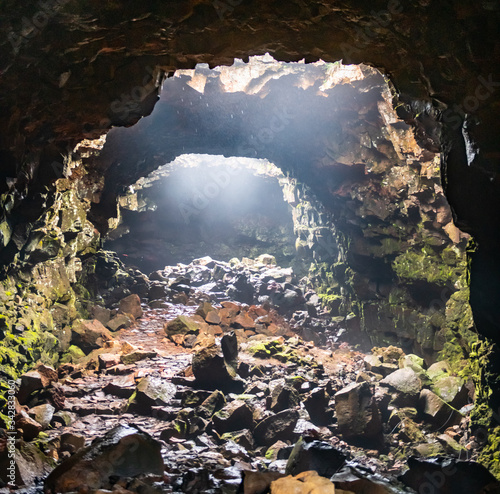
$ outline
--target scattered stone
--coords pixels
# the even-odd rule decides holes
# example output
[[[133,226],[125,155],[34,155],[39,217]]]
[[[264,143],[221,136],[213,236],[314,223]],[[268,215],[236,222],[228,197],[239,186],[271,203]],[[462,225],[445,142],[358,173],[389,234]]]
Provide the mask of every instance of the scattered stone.
[[[444,377],[450,374],[451,370],[448,363],[445,361],[439,361],[431,365],[427,370],[427,374],[431,381],[434,381],[439,378]]]
[[[81,449],[85,446],[85,438],[84,436],[71,433],[65,433],[60,436],[60,443],[59,448],[61,452],[68,451],[71,455],[75,453]]]
[[[173,384],[158,377],[146,376],[138,383],[134,394],[130,397],[128,411],[131,413],[143,413],[150,414],[152,406],[166,405],[172,399],[176,392],[176,386]]]
[[[355,439],[379,440],[382,433],[382,424],[380,414],[371,389],[367,383],[352,383],[335,394],[335,408],[340,432],[346,440],[351,439]]]
[[[172,339],[173,335],[180,335],[184,336],[188,334],[192,334],[197,335],[199,332],[200,323],[192,318],[185,316],[178,316],[173,320],[165,324],[164,330],[167,336]]]
[[[106,327],[114,332],[130,327],[133,324],[134,320],[129,314],[122,313],[124,314],[118,314],[107,322]]]
[[[254,430],[254,436],[255,442],[259,445],[268,447],[275,443],[277,440],[286,441],[293,440],[295,427],[299,418],[299,412],[291,409],[289,410],[285,410],[262,420],[257,424]]]
[[[110,489],[110,478],[118,479],[150,473],[162,476],[164,467],[161,452],[161,444],[135,426],[125,425],[118,425],[88,447],[81,450],[55,468],[45,481],[44,487],[46,494],[52,494],[95,489]]]
[[[119,310],[118,308],[119,313],[124,314],[130,314],[136,319],[142,317],[143,313],[139,296],[136,294],[132,294],[120,300],[119,305]]]
[[[405,368],[396,370],[396,371],[390,374],[380,381],[380,385],[388,386],[392,390],[396,392],[395,396],[393,400],[394,404],[398,406],[414,406],[416,403],[423,385],[421,380],[416,372],[412,369],[406,366]]]
[[[432,391],[453,407],[459,409],[466,405],[468,402],[468,398],[469,392],[461,378],[454,376],[443,376],[435,380],[431,387]]]
[[[271,494],[317,494],[335,494],[335,488],[334,484],[324,477],[319,476],[317,472],[311,471],[303,472],[295,476],[289,476],[278,479],[272,482],[270,490]]]
[[[120,357],[120,362],[126,365],[130,365],[134,364],[139,361],[143,360],[150,359],[157,357],[157,352],[153,351],[136,350],[132,352],[121,356]]]
[[[235,368],[230,363],[226,361],[222,353],[221,348],[214,343],[202,349],[194,354],[192,361],[192,370],[197,382],[205,386],[209,389],[219,388],[223,389],[235,383],[235,379],[237,376]]]
[[[104,370],[114,366],[120,363],[120,356],[116,354],[110,353],[103,353],[98,356],[98,360],[99,370]]]
[[[235,400],[224,407],[212,417],[213,427],[219,434],[245,429],[249,429],[253,428],[253,412],[245,401],[239,400]]]
[[[136,385],[135,379],[133,374],[129,374],[127,375],[121,376],[108,383],[103,389],[104,393],[108,394],[122,398],[130,398],[134,393]]]
[[[52,420],[53,416],[55,412],[55,408],[50,404],[43,404],[34,407],[30,409],[28,413],[30,417],[36,421],[36,422],[42,426],[42,430],[48,428]]]
[[[98,320],[94,319],[95,320],[79,320],[74,322],[72,328],[72,343],[80,348],[86,353],[89,353],[93,350],[103,347],[104,343],[113,339],[111,332],[101,324]]]
[[[243,471],[243,492],[246,494],[262,494],[268,492],[272,482],[278,479],[283,477],[284,475],[278,472],[265,472]],[[289,494],[293,494],[293,491],[288,493]]]
[[[433,492],[445,494],[458,493],[479,494],[487,492],[497,492],[500,488],[500,484],[485,467],[477,463],[470,461],[459,461],[448,458],[420,459],[412,456],[408,461],[408,465],[409,469],[399,479],[407,486],[413,489],[417,492]]]
[[[308,413],[313,424],[320,426],[325,426],[331,423],[333,419],[333,412],[329,407],[330,396],[323,387],[317,387],[312,390],[304,401],[304,406]]]
[[[56,371],[49,367],[41,365],[35,370],[30,371],[22,375],[19,389],[17,393],[17,398],[20,404],[25,404],[31,394],[35,391],[48,387],[53,382],[58,381],[58,375]]]
[[[341,452],[328,443],[323,441],[318,441],[306,442],[301,438],[295,445],[290,455],[286,468],[286,473],[290,475],[296,475],[299,473],[312,470],[316,471],[320,476],[330,477],[338,471],[345,464],[347,457]]]
[[[453,408],[435,393],[428,389],[423,389],[420,394],[419,403],[419,410],[423,413],[425,418],[431,422],[436,429],[442,429],[460,423],[462,416],[457,410]]]
[[[271,398],[270,408],[274,413],[279,412],[286,409],[294,408],[299,404],[300,400],[299,394],[297,390],[291,386],[280,383],[273,388],[270,398]]]

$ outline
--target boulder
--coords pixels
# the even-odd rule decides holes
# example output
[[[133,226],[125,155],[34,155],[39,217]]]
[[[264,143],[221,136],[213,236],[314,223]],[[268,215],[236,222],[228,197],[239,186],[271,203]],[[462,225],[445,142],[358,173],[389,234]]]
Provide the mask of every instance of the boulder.
[[[432,381],[450,374],[451,370],[449,364],[445,361],[438,361],[431,365],[427,370],[427,375]]]
[[[313,470],[317,472],[320,476],[330,477],[338,471],[345,464],[347,457],[340,451],[336,449],[330,444],[326,442],[317,440],[310,442],[306,442],[301,438],[295,445],[288,460],[286,468],[286,473],[290,475],[296,475],[302,472]]]
[[[142,317],[143,313],[139,296],[136,294],[132,294],[120,300],[119,305],[119,313],[126,314],[130,314],[136,319]]]
[[[112,331],[116,331],[130,327],[134,321],[130,314],[124,314],[118,314],[107,322],[106,327]]]
[[[268,471],[264,472],[244,471],[243,474],[243,492],[246,494],[260,494],[268,492],[272,482],[284,476],[284,475],[278,472],[274,472]]]
[[[289,409],[263,419],[257,424],[254,430],[254,436],[255,442],[259,445],[268,447],[275,443],[277,440],[288,441],[294,439],[294,430],[299,418],[299,413],[297,410]]]
[[[165,324],[164,329],[167,336],[171,339],[175,335],[199,334],[200,323],[192,318],[187,316],[179,316]]]
[[[453,407],[459,409],[466,405],[468,402],[468,390],[465,385],[463,379],[456,376],[444,376],[435,380],[431,387],[432,391]]]
[[[17,394],[17,398],[20,404],[25,404],[32,392],[48,387],[52,382],[56,382],[58,379],[58,374],[53,368],[45,365],[39,365],[35,370],[29,371],[21,376],[20,386]]]
[[[78,320],[73,323],[72,332],[72,343],[82,349],[86,353],[90,353],[91,351],[102,347],[106,341],[111,341],[113,337],[110,331],[101,324],[98,320],[94,319],[95,320]]]
[[[43,404],[34,407],[30,409],[28,413],[30,417],[36,421],[36,422],[42,426],[42,429],[46,429],[50,424],[53,416],[55,412],[55,408],[50,404]]]
[[[245,429],[253,429],[253,412],[245,401],[241,400],[236,400],[229,403],[212,417],[213,427],[219,434]]]
[[[214,343],[194,354],[192,361],[192,371],[198,383],[206,387],[206,389],[222,389],[235,383],[235,378],[237,377],[236,370],[231,362],[226,361],[220,347]]]
[[[300,398],[299,394],[297,390],[291,386],[280,383],[273,388],[270,398],[271,398],[270,408],[274,413],[279,412],[283,410],[296,407],[300,403]]]
[[[335,394],[335,408],[338,421],[339,429],[344,439],[364,439],[371,440],[375,439],[380,440],[382,433],[382,423],[379,411],[369,384],[365,382],[360,383],[352,383]]]
[[[105,308],[97,305],[91,308],[90,313],[93,319],[96,319],[104,325],[108,323],[111,318],[111,310]]]
[[[15,423],[15,426],[18,431],[22,431],[22,436],[23,440],[27,441],[31,441],[37,437],[39,433],[43,430],[43,426],[35,420],[29,416],[25,409],[20,409],[19,413],[16,414],[14,419]]]
[[[423,389],[420,394],[419,403],[418,402],[419,408],[426,420],[433,424],[436,429],[443,429],[460,423],[462,416],[457,410],[452,407],[436,394],[428,389]]]
[[[168,382],[158,377],[145,376],[138,384],[134,393],[129,400],[129,406],[128,410],[131,412],[150,414],[152,406],[167,405],[171,399],[176,395],[176,386],[170,382]]]
[[[483,466],[477,463],[470,461],[459,461],[448,458],[419,459],[411,456],[408,460],[408,465],[409,469],[399,478],[404,484],[419,493],[425,493],[423,492],[446,494],[460,493],[477,494],[488,492],[498,492],[500,489],[500,484],[488,470]]]
[[[55,468],[45,481],[44,488],[46,494],[52,494],[86,490],[105,489],[110,489],[110,478],[117,479],[124,477],[134,477],[138,475],[151,473],[157,475],[163,475],[164,466],[161,451],[161,444],[136,426],[124,425],[118,425],[111,430],[102,437],[94,441],[91,446],[82,449]]]
[[[154,351],[137,350],[120,356],[120,362],[126,365],[130,365],[134,364],[139,361],[147,359],[151,359],[157,357],[158,353]]]
[[[303,472],[295,476],[288,476],[276,480],[271,483],[270,490],[271,494],[335,494],[335,486],[329,479],[319,476],[317,472],[311,471]]]
[[[319,426],[325,426],[331,423],[333,419],[333,412],[329,407],[330,396],[323,387],[317,387],[312,390],[304,401],[304,406],[308,413],[312,423]]]
[[[423,385],[421,380],[416,372],[411,367],[404,367],[406,368],[396,370],[380,381],[380,385],[387,386],[392,390],[395,391],[394,403],[399,406],[414,406],[416,403]]]

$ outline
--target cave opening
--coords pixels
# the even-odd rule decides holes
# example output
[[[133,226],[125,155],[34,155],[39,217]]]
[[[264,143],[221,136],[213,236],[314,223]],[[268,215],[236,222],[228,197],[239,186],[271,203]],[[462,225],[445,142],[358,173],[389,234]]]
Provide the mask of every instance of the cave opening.
[[[149,273],[177,263],[189,264],[193,259],[209,256],[215,259],[228,262],[233,258],[256,258],[263,254],[272,254],[280,266],[287,267],[293,264],[297,267],[291,207],[284,202],[283,193],[286,178],[279,169],[267,161],[253,158],[226,158],[222,156],[193,154],[183,155],[132,185],[129,190],[130,194],[121,198],[121,224],[111,232],[104,246],[119,254],[126,265],[134,265],[144,272]]]

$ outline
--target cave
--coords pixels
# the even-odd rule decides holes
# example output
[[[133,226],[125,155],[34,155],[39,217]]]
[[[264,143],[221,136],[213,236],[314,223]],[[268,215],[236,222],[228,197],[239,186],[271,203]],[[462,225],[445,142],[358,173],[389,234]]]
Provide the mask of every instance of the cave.
[[[496,114],[498,107],[498,2],[455,4],[451,2],[351,2],[337,6],[316,2],[204,2],[82,4],[78,1],[15,5],[1,1],[0,108],[0,282],[0,409],[0,486],[51,493],[79,491],[180,492],[334,492],[496,492],[499,488],[498,439],[500,435],[498,203],[498,153]]]

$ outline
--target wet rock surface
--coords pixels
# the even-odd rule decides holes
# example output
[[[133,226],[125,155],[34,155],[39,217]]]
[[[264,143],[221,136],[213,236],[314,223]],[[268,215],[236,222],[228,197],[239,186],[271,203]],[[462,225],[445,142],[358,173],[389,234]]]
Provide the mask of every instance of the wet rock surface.
[[[148,306],[159,299],[142,299],[142,316],[129,327],[118,330],[113,337],[74,362],[62,365],[57,371],[43,365],[18,380],[23,399],[17,407],[16,424],[18,441],[27,441],[24,455],[37,453],[39,459],[31,469],[20,455],[18,485],[39,486],[49,470],[54,470],[44,481],[45,493],[72,492],[83,478],[89,492],[126,490],[131,492],[200,493],[295,492],[413,492],[396,478],[399,474],[406,485],[418,490],[417,473],[427,463],[406,461],[411,454],[421,459],[443,454],[458,473],[474,464],[479,447],[468,427],[470,408],[454,409],[465,401],[463,384],[443,362],[426,370],[424,362],[393,347],[375,348],[370,356],[355,350],[337,336],[341,329],[325,322],[322,346],[301,337],[309,322],[295,318],[291,309],[252,299],[252,305],[228,299],[233,277],[216,285],[199,278],[200,263],[167,268],[160,274],[169,294],[162,299],[162,309]],[[278,283],[265,265],[246,273],[256,295],[266,283]],[[499,485],[486,476],[484,482],[471,483],[470,492],[479,492],[489,481],[495,489]],[[317,303],[315,321],[322,324],[322,307]],[[274,276],[282,276],[280,268],[273,268]],[[298,311],[304,302],[298,296]],[[294,292],[302,290],[298,281]],[[213,266],[225,266],[215,260]]]

